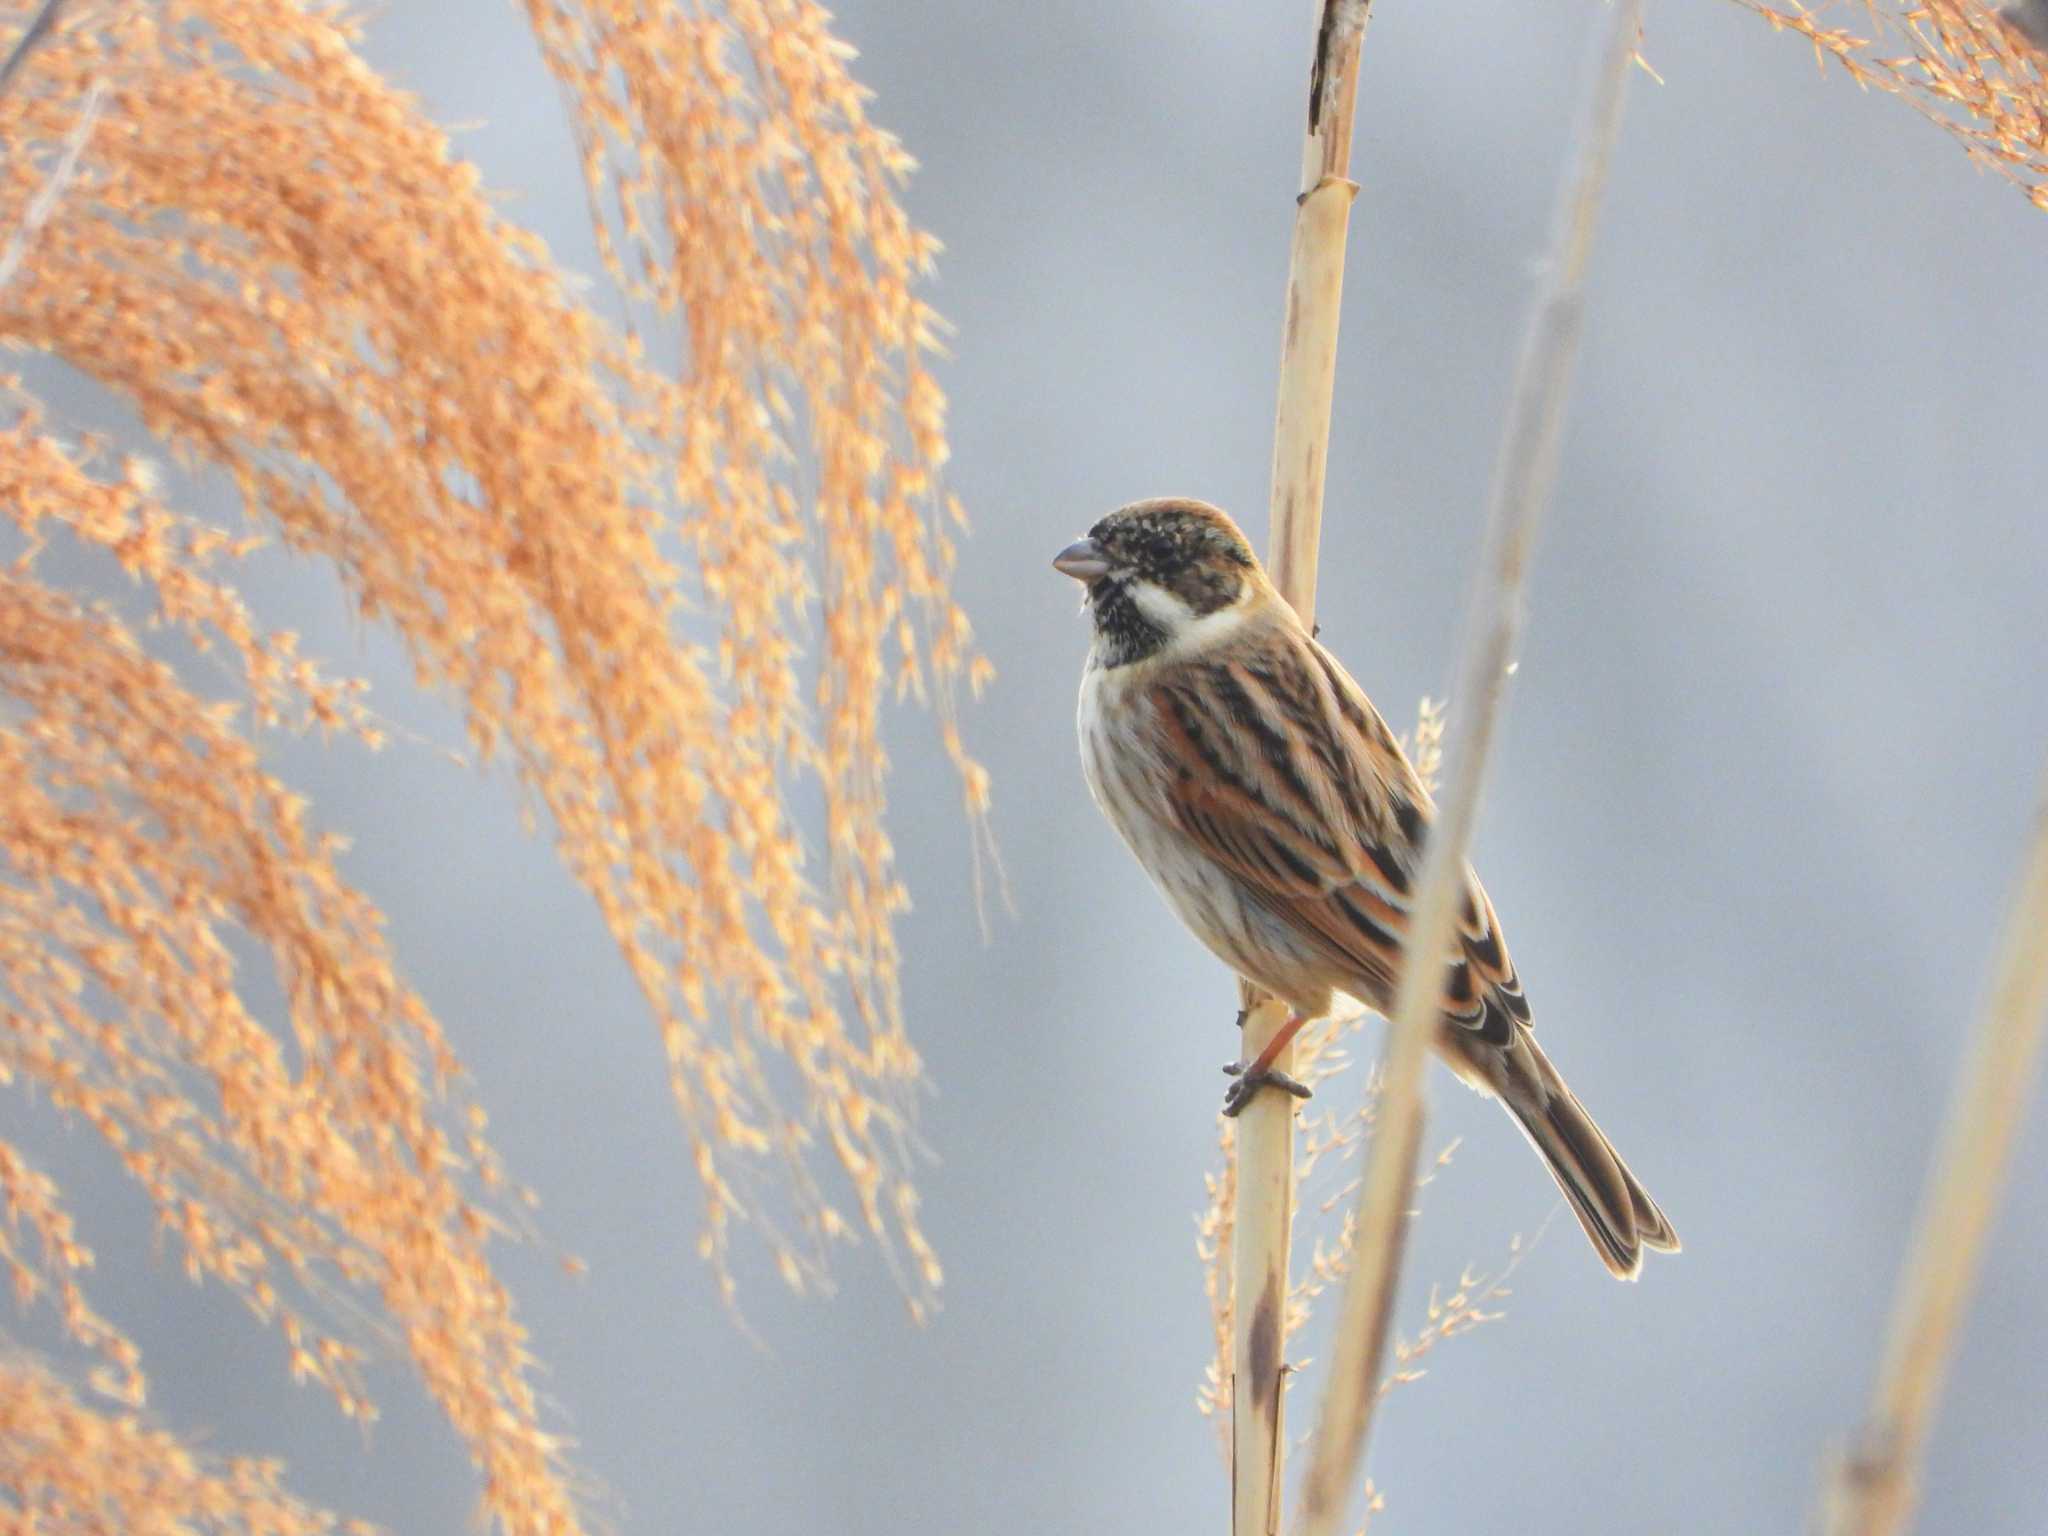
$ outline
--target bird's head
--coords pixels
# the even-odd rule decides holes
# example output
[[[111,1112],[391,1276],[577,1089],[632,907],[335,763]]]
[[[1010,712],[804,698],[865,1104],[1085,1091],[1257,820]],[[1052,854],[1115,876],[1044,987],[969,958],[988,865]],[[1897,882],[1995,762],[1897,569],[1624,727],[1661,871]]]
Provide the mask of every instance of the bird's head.
[[[1108,515],[1054,558],[1054,568],[1082,583],[1095,628],[1097,657],[1107,667],[1148,659],[1168,649],[1187,651],[1221,638],[1259,597],[1266,585],[1258,561],[1237,525],[1218,508],[1190,499],[1166,498],[1136,502]]]

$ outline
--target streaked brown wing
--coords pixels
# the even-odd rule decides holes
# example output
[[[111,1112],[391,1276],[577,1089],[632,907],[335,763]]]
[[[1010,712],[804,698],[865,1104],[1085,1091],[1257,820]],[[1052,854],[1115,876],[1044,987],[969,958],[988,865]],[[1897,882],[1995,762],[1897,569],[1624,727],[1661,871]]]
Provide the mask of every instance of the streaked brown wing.
[[[1409,925],[1412,889],[1434,807],[1382,718],[1333,657],[1304,635],[1270,631],[1256,641],[1165,671],[1151,689],[1160,755],[1171,771],[1165,799],[1179,829],[1264,904],[1361,981],[1365,1001],[1388,1007]],[[1493,1044],[1503,1044],[1530,1013],[1490,901],[1470,869],[1456,948],[1448,955],[1443,1013]]]

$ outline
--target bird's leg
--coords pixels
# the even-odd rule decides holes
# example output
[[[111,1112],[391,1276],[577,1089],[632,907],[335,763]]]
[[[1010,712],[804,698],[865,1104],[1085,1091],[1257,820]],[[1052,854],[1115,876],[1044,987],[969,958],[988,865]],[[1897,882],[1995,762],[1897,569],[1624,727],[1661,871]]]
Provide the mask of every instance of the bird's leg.
[[[1257,1057],[1227,1065],[1223,1070],[1235,1078],[1226,1094],[1222,1112],[1227,1116],[1236,1117],[1263,1086],[1273,1086],[1303,1100],[1311,1096],[1311,1089],[1285,1073],[1273,1069],[1272,1063],[1309,1021],[1307,1017],[1292,1013],[1288,1020],[1274,1035]]]

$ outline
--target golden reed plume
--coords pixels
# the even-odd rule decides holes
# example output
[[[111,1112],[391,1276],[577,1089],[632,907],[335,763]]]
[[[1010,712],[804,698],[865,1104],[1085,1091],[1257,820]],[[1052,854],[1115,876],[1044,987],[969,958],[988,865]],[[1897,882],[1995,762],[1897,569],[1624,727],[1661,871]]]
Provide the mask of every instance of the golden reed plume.
[[[1823,0],[1811,5],[1763,0],[1736,0],[1776,27],[1807,40],[1821,65],[1831,58],[1859,85],[1896,95],[1955,137],[1971,160],[2009,179],[2039,208],[2048,209],[2048,0],[2015,0],[2001,7],[1978,0]]]
[[[477,756],[506,758],[620,946],[656,1021],[707,1209],[702,1247],[725,1295],[734,1222],[751,1221],[792,1285],[819,1278],[832,1240],[869,1232],[920,1307],[939,1279],[905,1167],[918,1059],[903,1030],[893,923],[906,903],[885,832],[881,709],[891,692],[929,698],[977,830],[988,785],[961,745],[949,703],[988,674],[953,598],[942,398],[925,365],[940,323],[914,293],[935,250],[897,201],[909,157],[872,123],[824,12],[813,4],[535,0],[528,19],[573,108],[614,276],[686,338],[679,367],[661,369],[577,296],[537,240],[504,220],[440,130],[364,62],[349,14],[313,0],[168,0],[145,6],[14,7],[7,42],[32,41],[0,88],[0,340],[57,358],[131,406],[177,466],[230,479],[254,525],[335,566],[360,612],[402,635],[422,683],[458,700]],[[244,542],[175,511],[149,467],[66,431],[17,379],[0,395],[0,502],[13,558],[0,572],[0,1075],[97,1130],[148,1194],[188,1271],[224,1283],[284,1333],[293,1371],[368,1416],[351,1308],[398,1338],[479,1465],[487,1514],[506,1532],[580,1530],[558,1441],[541,1423],[526,1340],[487,1251],[519,1210],[438,1024],[400,977],[377,910],[338,875],[334,842],[265,767],[251,732],[277,725],[379,735],[355,685],[327,676],[250,617],[232,581]],[[0,1267],[101,1358],[94,1385],[133,1409],[145,1391],[137,1350],[79,1289],[88,1254],[50,1181],[0,1142]],[[48,583],[43,547],[94,548],[132,577],[175,643],[227,659],[228,689],[161,659],[123,615]],[[155,1455],[140,1424],[88,1408],[34,1369],[0,1359],[0,1410],[107,1457]],[[188,1464],[193,1482],[278,1500],[276,1530],[321,1528],[257,1473]],[[286,1013],[266,1021],[242,998],[232,954],[268,956]],[[794,785],[816,779],[825,859],[807,871]]]
[[[244,1532],[266,1536],[325,1536],[337,1530],[367,1534],[372,1529],[302,1503],[283,1490],[280,1468],[268,1461],[200,1457],[163,1430],[139,1422],[132,1414],[107,1414],[84,1402],[63,1383],[31,1363],[10,1360],[0,1372],[0,1487],[27,1495],[8,1507],[12,1529],[93,1529],[124,1532]]]

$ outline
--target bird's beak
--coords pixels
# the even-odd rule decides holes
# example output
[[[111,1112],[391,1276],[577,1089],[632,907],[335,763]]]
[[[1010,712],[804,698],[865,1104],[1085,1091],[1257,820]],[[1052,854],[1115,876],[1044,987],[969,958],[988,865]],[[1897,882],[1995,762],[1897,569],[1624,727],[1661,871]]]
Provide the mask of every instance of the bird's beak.
[[[1107,574],[1110,564],[1101,546],[1091,539],[1084,538],[1069,545],[1056,556],[1052,562],[1053,568],[1082,583],[1090,583]]]

